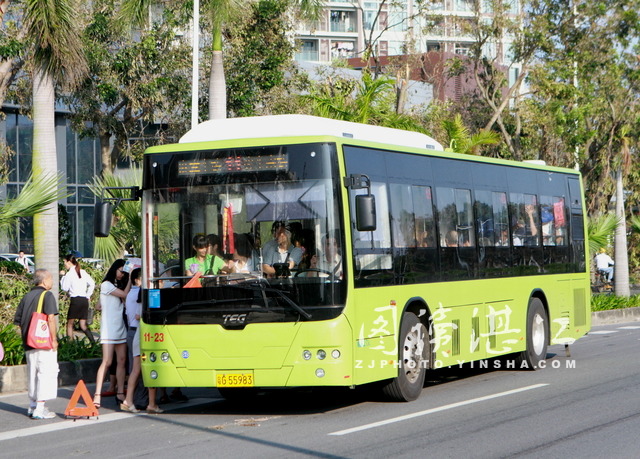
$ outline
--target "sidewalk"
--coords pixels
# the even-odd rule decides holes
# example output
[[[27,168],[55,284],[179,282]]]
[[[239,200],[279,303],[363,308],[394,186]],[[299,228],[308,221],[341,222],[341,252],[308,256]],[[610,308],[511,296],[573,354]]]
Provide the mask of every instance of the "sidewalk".
[[[16,392],[0,396],[0,442],[26,435],[32,435],[40,430],[49,431],[56,428],[71,428],[93,425],[97,422],[106,422],[122,420],[139,415],[120,411],[119,406],[114,396],[102,398],[98,418],[81,418],[76,421],[65,418],[64,413],[75,389],[75,385],[59,387],[57,399],[47,402],[49,410],[58,414],[56,418],[49,420],[33,420],[27,416],[28,398],[26,392]],[[165,413],[182,409],[189,409],[194,406],[213,402],[221,398],[217,390],[213,388],[182,388],[183,393],[190,399],[185,403],[178,403],[174,402],[160,405]],[[95,384],[87,384],[87,389],[92,396],[95,391]],[[162,416],[166,414],[148,414],[144,411],[140,411],[140,416]],[[77,406],[85,407],[81,399]],[[50,426],[56,424],[55,428]]]

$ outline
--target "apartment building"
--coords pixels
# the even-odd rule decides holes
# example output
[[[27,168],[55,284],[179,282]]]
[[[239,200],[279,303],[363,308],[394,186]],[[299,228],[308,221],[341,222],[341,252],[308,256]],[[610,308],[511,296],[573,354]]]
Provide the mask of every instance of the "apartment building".
[[[474,0],[435,0],[430,2],[411,0],[328,0],[321,19],[313,23],[301,24],[295,34],[301,45],[295,60],[328,63],[337,58],[347,59],[361,57],[367,43],[374,43],[376,54],[381,57],[412,53],[440,52],[466,55],[474,39],[464,24],[474,19]],[[510,64],[508,38],[499,43],[488,43],[485,47],[485,54],[501,64]],[[520,12],[520,0],[505,0],[508,13],[515,16]],[[490,0],[481,0],[482,17],[490,18],[493,14]]]

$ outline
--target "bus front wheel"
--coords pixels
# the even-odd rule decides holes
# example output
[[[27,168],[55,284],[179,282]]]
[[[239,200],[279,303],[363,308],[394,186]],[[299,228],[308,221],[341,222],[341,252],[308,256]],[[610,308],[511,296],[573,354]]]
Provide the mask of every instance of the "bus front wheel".
[[[546,359],[547,349],[549,338],[549,326],[547,313],[541,300],[533,297],[530,301],[527,316],[526,350],[522,351],[517,357],[516,362],[519,368],[528,369],[535,370],[541,361]]]
[[[399,339],[399,364],[398,375],[387,383],[383,388],[383,392],[386,396],[395,401],[411,401],[418,398],[423,388],[430,350],[430,344],[427,330],[424,324],[419,321],[414,313],[405,313],[401,323]]]

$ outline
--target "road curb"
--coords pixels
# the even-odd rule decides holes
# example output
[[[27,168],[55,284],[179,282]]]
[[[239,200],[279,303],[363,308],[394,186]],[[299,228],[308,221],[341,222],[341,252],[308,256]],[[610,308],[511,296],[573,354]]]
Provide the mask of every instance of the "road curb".
[[[592,325],[605,325],[619,323],[640,321],[640,307],[634,307],[630,308],[618,309],[603,311],[592,312]]]
[[[58,386],[75,386],[81,378],[86,383],[91,383],[95,382],[97,371],[102,359],[95,358],[93,359],[81,359],[73,362],[67,361],[63,362],[59,362]],[[28,390],[28,375],[26,365],[18,365],[14,366],[0,366],[0,394],[12,392],[22,392]]]

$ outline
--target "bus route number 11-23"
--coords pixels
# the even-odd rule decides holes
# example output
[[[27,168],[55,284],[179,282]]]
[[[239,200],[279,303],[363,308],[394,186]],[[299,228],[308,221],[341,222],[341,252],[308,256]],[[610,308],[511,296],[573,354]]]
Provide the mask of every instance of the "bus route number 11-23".
[[[153,341],[154,342],[163,342],[164,340],[164,333],[144,333],[143,338],[144,341],[147,342]]]

